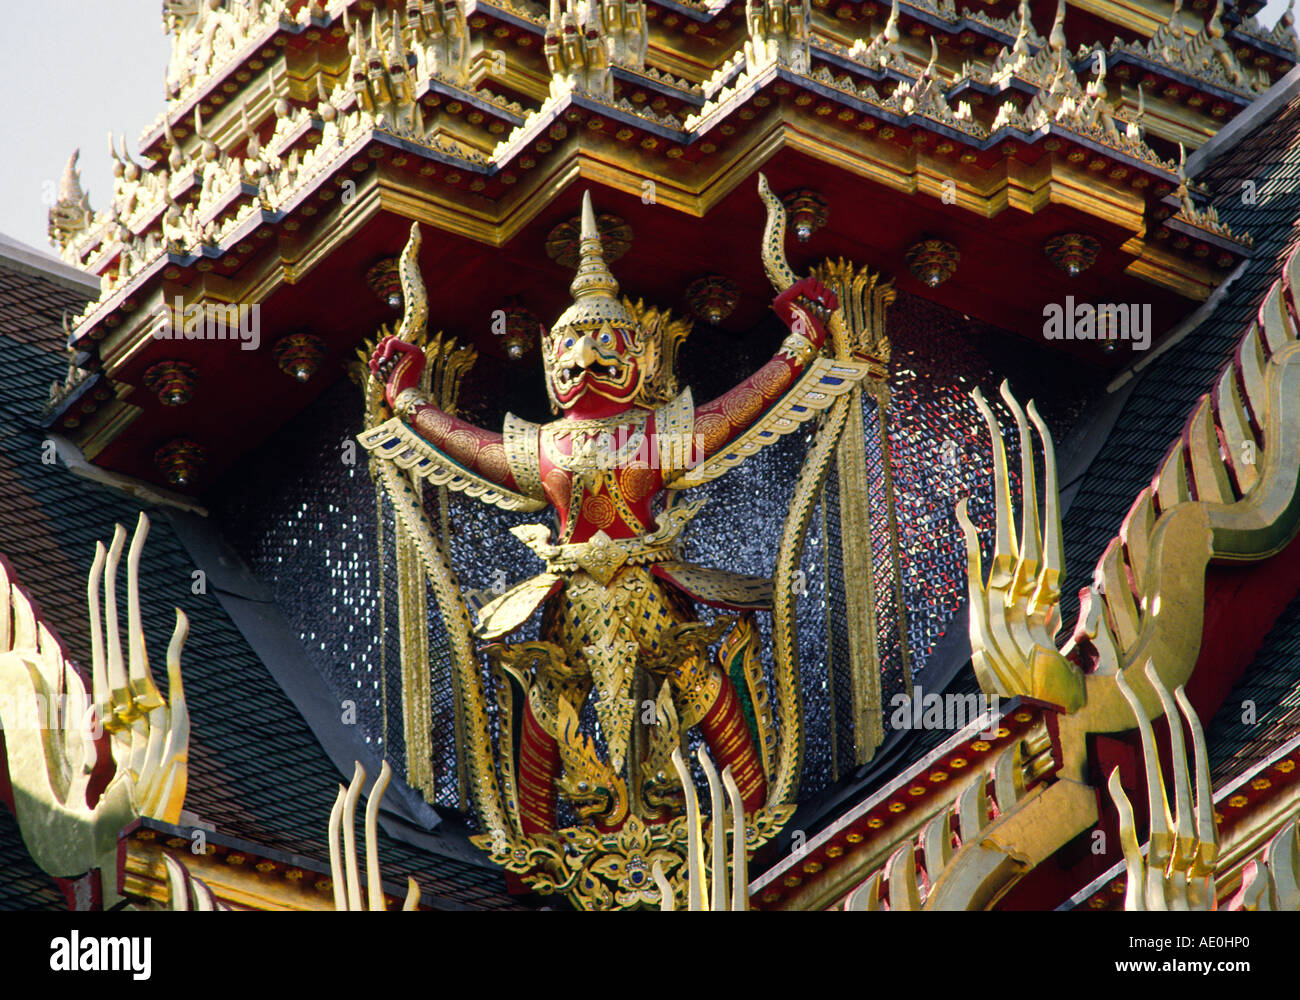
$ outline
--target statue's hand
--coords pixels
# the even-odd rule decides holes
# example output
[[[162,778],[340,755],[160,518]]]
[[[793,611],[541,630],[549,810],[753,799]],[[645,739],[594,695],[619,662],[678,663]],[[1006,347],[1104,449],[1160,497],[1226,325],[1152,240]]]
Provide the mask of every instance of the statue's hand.
[[[401,340],[394,336],[387,336],[378,344],[370,360],[370,368],[375,377],[384,382],[388,404],[392,405],[399,394],[406,389],[418,385],[425,363],[424,352],[415,345]]]
[[[777,296],[773,303],[773,308],[785,324],[795,332],[807,338],[819,350],[825,339],[824,321],[838,305],[838,299],[834,292],[813,277],[806,277],[797,281]]]

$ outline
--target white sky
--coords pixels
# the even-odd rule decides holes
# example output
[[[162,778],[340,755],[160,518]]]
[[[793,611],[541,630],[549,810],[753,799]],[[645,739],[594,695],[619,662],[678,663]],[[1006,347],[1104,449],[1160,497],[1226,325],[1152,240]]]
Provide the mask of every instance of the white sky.
[[[69,153],[80,147],[82,183],[96,209],[107,206],[112,177],[106,134],[125,132],[130,151],[136,152],[139,133],[163,108],[165,71],[170,52],[170,38],[162,33],[161,0],[0,0],[6,21],[0,42],[0,132],[7,146],[0,154],[0,232],[38,249],[49,251],[46,233],[48,206],[42,201],[43,191],[55,190]],[[1271,27],[1286,8],[1288,0],[1270,0],[1259,19]]]

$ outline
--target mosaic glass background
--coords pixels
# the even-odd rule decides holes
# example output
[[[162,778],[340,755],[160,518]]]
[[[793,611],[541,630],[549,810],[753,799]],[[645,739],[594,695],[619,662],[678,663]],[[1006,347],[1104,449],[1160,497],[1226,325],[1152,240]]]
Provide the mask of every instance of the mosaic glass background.
[[[1041,348],[919,299],[900,294],[888,317],[893,353],[887,416],[898,518],[903,609],[896,605],[876,402],[866,393],[863,406],[873,571],[885,715],[892,695],[906,689],[897,620],[904,615],[913,682],[925,686],[930,655],[948,628],[965,628],[965,550],[953,508],[966,495],[988,560],[993,513],[989,439],[969,393],[977,384],[1008,427],[1012,420],[996,395],[999,382],[1007,376],[1021,401],[1038,395],[1040,408],[1059,441],[1086,401],[1084,388],[1063,396],[1063,363]],[[359,391],[343,378],[247,458],[214,508],[232,542],[262,579],[336,696],[357,701],[359,731],[404,774],[392,514],[384,518],[384,642],[380,642],[380,598],[375,491],[360,449],[352,466],[343,461],[344,445],[361,427]],[[813,514],[801,563],[803,592],[797,596],[805,749],[800,795],[813,796],[853,769],[852,703],[841,557],[838,480],[832,465],[825,495]],[[755,575],[771,575],[792,490],[816,429],[810,425],[756,455],[721,479],[692,492],[708,501],[685,535],[683,556],[693,562]],[[510,514],[452,493],[448,498],[452,562],[463,589],[491,594],[541,570],[541,562],[507,532],[516,523],[554,523],[549,514]],[[703,326],[685,343],[678,372],[702,404],[763,363],[784,335],[773,322],[743,337]],[[464,382],[462,416],[495,428],[508,408],[531,420],[547,419],[536,355],[506,374],[495,370],[501,363],[482,358]],[[430,597],[428,626],[432,671],[436,805],[464,808],[457,766],[449,654],[439,614]],[[1014,490],[1018,490],[1018,441],[1013,432],[1005,437]],[[770,684],[770,615],[758,616]],[[583,712],[584,728],[601,743],[590,702]],[[426,491],[429,514],[437,521],[438,490]],[[489,706],[494,705],[493,680],[484,667]],[[526,367],[535,372],[535,386],[525,391]],[[520,634],[536,636],[539,614]]]
[[[226,536],[264,584],[340,704],[340,721],[347,701],[355,702],[356,722],[365,741],[382,750],[396,769],[405,768],[400,702],[400,665],[397,658],[395,558],[390,546],[385,557],[383,602],[391,614],[381,642],[378,535],[374,491],[363,450],[351,443],[362,418],[359,395],[348,380],[343,378],[251,455],[226,479],[226,492],[212,506]],[[394,524],[388,511],[383,534],[391,540]]]

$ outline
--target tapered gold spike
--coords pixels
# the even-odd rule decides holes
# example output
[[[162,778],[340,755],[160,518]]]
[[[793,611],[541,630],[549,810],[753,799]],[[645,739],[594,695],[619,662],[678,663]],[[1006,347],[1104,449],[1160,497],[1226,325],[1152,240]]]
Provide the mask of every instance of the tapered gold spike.
[[[602,244],[590,193],[586,191],[583,196],[581,216],[579,263],[576,274],[570,286],[575,301],[597,296],[617,297],[619,285],[605,263]]]

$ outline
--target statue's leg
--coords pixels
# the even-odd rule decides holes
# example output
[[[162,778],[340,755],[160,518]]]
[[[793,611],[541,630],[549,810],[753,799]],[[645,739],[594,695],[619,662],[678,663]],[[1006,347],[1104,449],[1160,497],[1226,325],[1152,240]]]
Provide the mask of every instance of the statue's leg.
[[[592,683],[583,665],[574,665],[566,649],[556,643],[544,641],[497,645],[489,648],[489,654],[523,686],[525,693],[522,710],[516,776],[520,824],[524,833],[529,836],[556,830],[557,783],[563,763],[559,743],[559,706],[562,699],[573,705],[582,706]]]
[[[671,665],[669,675],[683,729],[697,724],[719,770],[730,766],[748,812],[763,806],[766,798],[766,779],[757,749],[735,689],[725,672],[710,657],[708,647],[727,626],[723,618],[710,624],[697,623],[694,612],[679,592],[648,576],[642,613],[634,616],[640,642],[647,655],[647,664]]]
[[[679,699],[679,712],[685,725],[698,725],[712,757],[719,770],[730,766],[747,811],[751,812],[763,805],[766,797],[766,780],[757,750],[733,684],[723,671],[709,659],[706,648],[695,652],[674,671],[671,679]]]
[[[517,785],[520,802],[520,821],[524,833],[531,836],[555,829],[556,803],[557,799],[556,780],[559,776],[560,760],[558,745],[555,739],[536,718],[531,700],[526,703],[522,721]]]
[[[734,685],[716,666],[711,666],[719,681],[717,696],[700,724],[701,733],[719,770],[730,766],[747,812],[753,812],[763,805],[767,794],[765,777],[753,738],[745,718]]]

